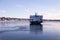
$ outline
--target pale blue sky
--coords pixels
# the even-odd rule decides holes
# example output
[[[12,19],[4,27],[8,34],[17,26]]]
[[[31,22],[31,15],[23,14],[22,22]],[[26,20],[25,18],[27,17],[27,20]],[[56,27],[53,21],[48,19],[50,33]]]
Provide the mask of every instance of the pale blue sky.
[[[43,15],[43,18],[46,19],[60,19],[60,0],[0,0],[0,17],[12,17],[25,18],[29,18],[29,16],[35,14],[36,11],[38,14],[39,15]]]

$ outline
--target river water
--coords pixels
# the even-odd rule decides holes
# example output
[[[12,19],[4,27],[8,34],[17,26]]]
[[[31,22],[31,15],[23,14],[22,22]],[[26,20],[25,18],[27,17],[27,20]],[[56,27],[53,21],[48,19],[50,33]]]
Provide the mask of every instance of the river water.
[[[18,21],[14,22],[0,22],[0,40],[60,40],[60,22],[50,22],[44,21],[42,24],[38,25],[30,25],[30,22],[28,21]]]

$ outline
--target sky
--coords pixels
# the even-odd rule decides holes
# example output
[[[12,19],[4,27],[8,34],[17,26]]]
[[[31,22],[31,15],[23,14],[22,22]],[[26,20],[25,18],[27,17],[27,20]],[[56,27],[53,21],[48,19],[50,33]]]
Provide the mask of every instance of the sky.
[[[16,18],[14,17],[19,18],[29,18],[31,16],[29,15],[34,15],[36,13],[39,15],[43,15],[43,19],[60,19],[60,0],[0,0],[0,17],[12,17]]]

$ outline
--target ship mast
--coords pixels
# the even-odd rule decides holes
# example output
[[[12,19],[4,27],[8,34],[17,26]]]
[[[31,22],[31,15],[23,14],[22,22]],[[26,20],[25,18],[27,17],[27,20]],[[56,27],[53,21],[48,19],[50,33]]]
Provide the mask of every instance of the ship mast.
[[[35,13],[35,16],[37,16],[37,13]]]

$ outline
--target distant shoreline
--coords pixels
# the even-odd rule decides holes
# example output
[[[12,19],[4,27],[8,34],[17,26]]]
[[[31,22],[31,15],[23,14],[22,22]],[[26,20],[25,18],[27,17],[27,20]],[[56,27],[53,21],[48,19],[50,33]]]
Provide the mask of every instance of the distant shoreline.
[[[13,21],[17,20],[21,21],[22,20],[26,20],[24,21],[28,20],[29,21],[31,19],[23,18],[14,18],[6,17],[8,18],[4,17],[0,17],[0,21],[9,21],[13,20]],[[49,19],[43,19],[43,21],[60,21],[60,20],[56,19],[58,20],[53,19],[55,20]]]

